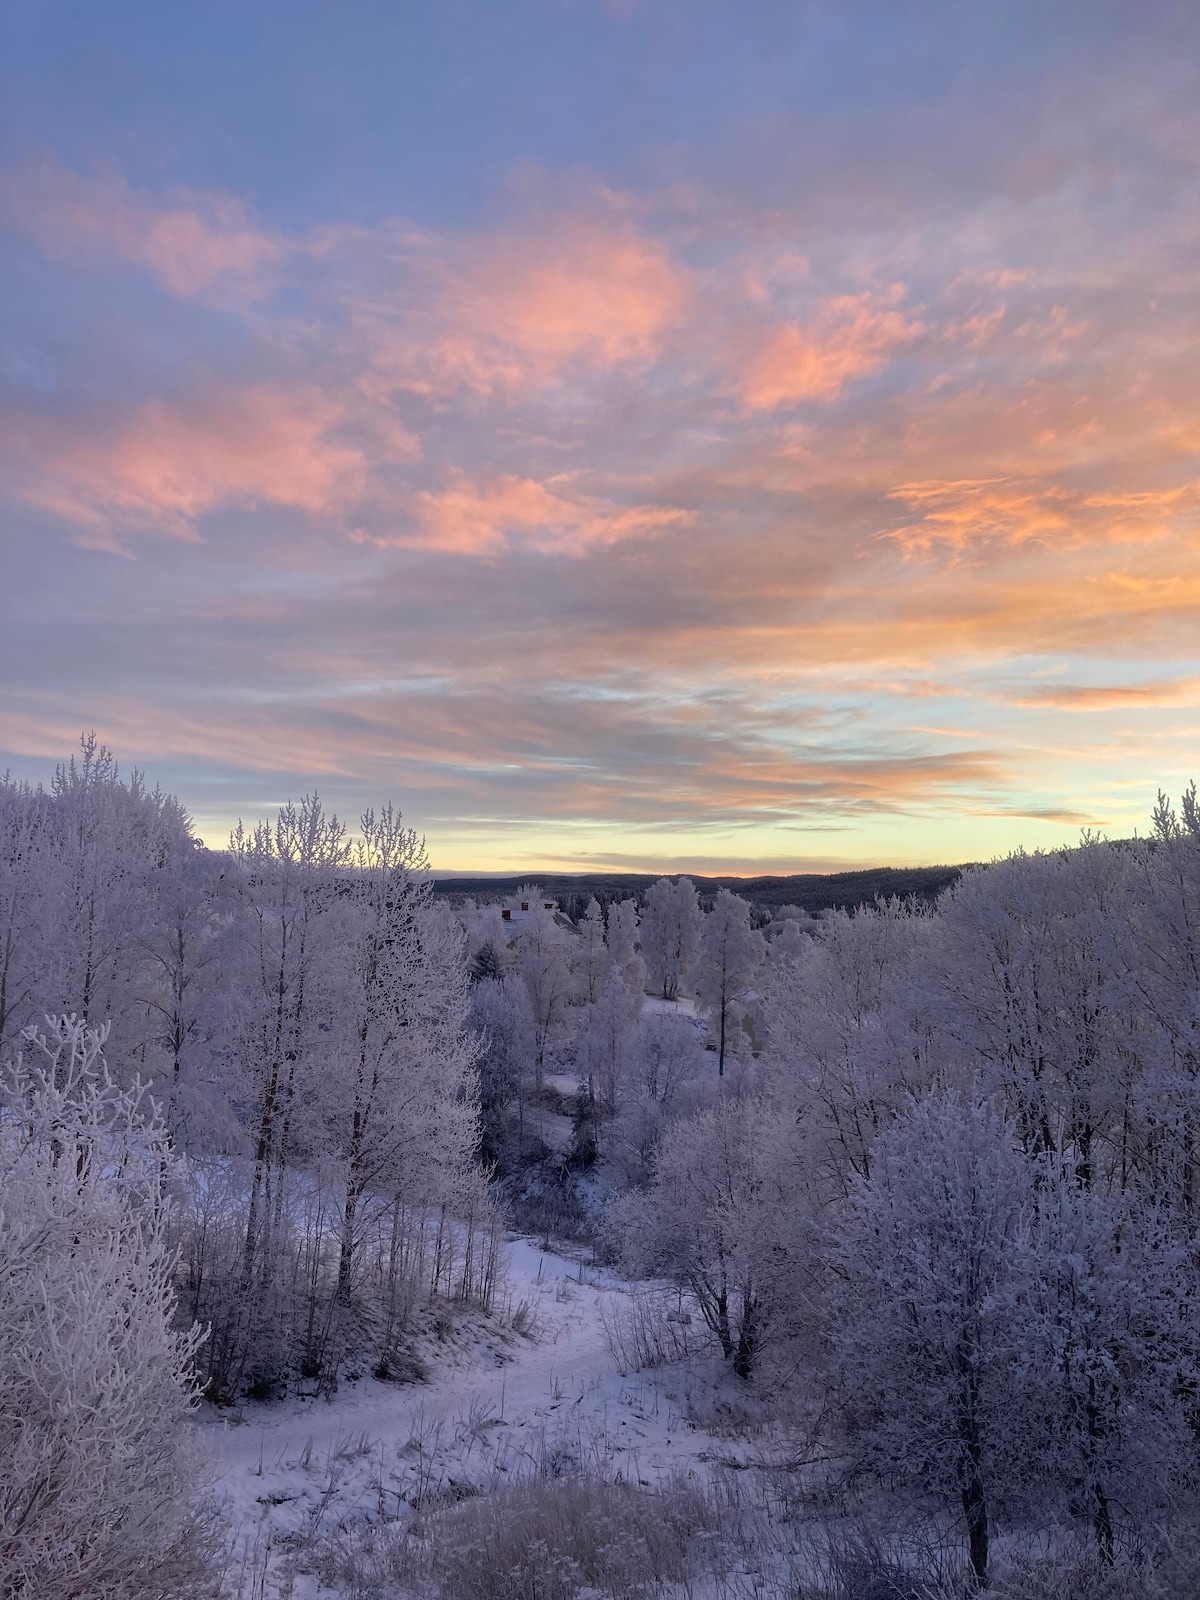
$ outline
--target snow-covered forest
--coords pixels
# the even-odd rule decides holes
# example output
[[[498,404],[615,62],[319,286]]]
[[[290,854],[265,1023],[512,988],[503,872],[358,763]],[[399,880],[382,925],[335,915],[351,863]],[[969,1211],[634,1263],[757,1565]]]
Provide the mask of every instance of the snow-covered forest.
[[[311,797],[239,826],[224,852],[199,845],[184,809],[88,738],[46,788],[0,784],[0,1278],[0,1595],[15,1600],[224,1594],[370,1597],[771,1596],[949,1600],[983,1585],[1005,1599],[1193,1595],[1200,1586],[1200,804],[1160,798],[1143,839],[1010,858],[968,871],[934,906],[894,901],[820,916],[757,907],[725,888],[703,903],[686,877],[569,917],[532,882],[502,905],[436,899],[422,843],[389,803],[347,824]]]

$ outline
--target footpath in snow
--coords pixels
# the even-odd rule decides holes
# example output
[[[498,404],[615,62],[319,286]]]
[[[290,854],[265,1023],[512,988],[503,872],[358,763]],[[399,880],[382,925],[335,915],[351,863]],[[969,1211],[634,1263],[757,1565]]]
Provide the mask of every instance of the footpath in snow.
[[[475,1318],[471,1348],[451,1348],[428,1382],[400,1386],[366,1378],[344,1386],[335,1399],[244,1404],[232,1417],[216,1412],[201,1425],[217,1456],[218,1492],[233,1525],[241,1565],[270,1566],[294,1544],[361,1520],[392,1519],[420,1508],[538,1473],[556,1475],[582,1470],[652,1488],[706,1470],[706,1462],[733,1454],[729,1440],[716,1441],[689,1416],[693,1388],[710,1393],[716,1367],[671,1368],[621,1375],[611,1353],[605,1327],[629,1307],[629,1284],[519,1238],[508,1245],[509,1321],[526,1333]]]

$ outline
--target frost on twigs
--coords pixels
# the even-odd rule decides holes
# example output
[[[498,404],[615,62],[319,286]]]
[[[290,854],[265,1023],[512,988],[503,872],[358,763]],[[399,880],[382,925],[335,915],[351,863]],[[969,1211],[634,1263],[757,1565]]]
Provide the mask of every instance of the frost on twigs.
[[[681,1293],[659,1285],[634,1285],[627,1296],[611,1310],[601,1303],[600,1314],[607,1345],[615,1369],[621,1376],[696,1359],[712,1358],[721,1349],[700,1314],[693,1315],[690,1301]]]
[[[119,1089],[110,1078],[102,1053],[106,1033],[64,1016],[25,1032],[26,1050],[3,1068],[0,1091],[0,1593],[15,1600],[148,1600],[205,1593],[211,1529],[197,1498],[202,1469],[184,1422],[195,1403],[190,1367],[203,1334],[173,1329],[172,1257],[168,1241],[170,1151],[162,1119],[138,1085]]]

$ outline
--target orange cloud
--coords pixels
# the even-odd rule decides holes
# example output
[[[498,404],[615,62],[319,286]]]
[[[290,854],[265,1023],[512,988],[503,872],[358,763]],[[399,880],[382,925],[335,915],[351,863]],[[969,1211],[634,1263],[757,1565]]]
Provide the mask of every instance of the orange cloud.
[[[1165,613],[1178,607],[1195,607],[1200,605],[1200,575],[1172,573],[1161,575],[1151,575],[1114,572],[1106,575],[1106,583],[1120,593],[1131,604],[1150,612],[1159,611]]]
[[[1098,493],[1085,496],[1081,503],[1087,510],[1097,512],[1113,541],[1150,542],[1172,537],[1186,524],[1195,532],[1200,531],[1200,482],[1192,482],[1167,490],[1150,490]]]
[[[172,294],[188,298],[216,289],[252,295],[262,293],[270,272],[286,254],[283,242],[256,227],[244,202],[225,194],[185,193],[183,205],[159,210],[140,199],[123,179],[84,180],[70,171],[47,163],[34,171],[7,178],[2,191],[10,217],[50,255],[74,257],[81,252],[111,255],[150,270]]]
[[[938,541],[956,550],[991,539],[1015,546],[1033,540],[1052,542],[1072,537],[1075,527],[1072,511],[1076,499],[1058,485],[1021,485],[1006,478],[976,480],[911,482],[897,486],[886,495],[918,514],[919,520],[890,531],[890,536],[908,553],[929,553]]]
[[[888,492],[887,499],[901,502],[919,518],[888,533],[908,554],[928,554],[939,543],[957,551],[991,542],[1008,545],[1119,542],[1152,542],[1171,537],[1185,519],[1194,523],[1200,504],[1200,484],[1190,483],[1167,490],[1085,493],[1051,482],[1001,477],[977,480],[925,481],[902,484]]]
[[[1196,704],[1200,697],[1200,680],[1192,679],[1150,683],[1133,686],[1107,686],[1061,685],[1038,688],[1010,700],[1011,704],[1075,712],[1095,712],[1128,710]]]
[[[327,435],[342,419],[341,408],[313,388],[290,389],[262,386],[213,394],[185,408],[158,401],[147,402],[117,435],[56,441],[45,452],[25,491],[27,500],[64,518],[80,531],[82,543],[117,549],[121,528],[131,526],[187,537],[200,516],[222,505],[278,505],[313,513],[331,512],[362,491],[366,464],[358,449],[330,442]]]
[[[595,497],[566,494],[537,481],[501,474],[477,485],[456,474],[447,488],[437,493],[421,490],[415,497],[421,543],[443,551],[477,555],[498,552],[511,543],[529,545],[542,550],[573,554],[690,521],[688,513],[677,509],[648,506],[621,507]]]
[[[786,324],[776,330],[752,358],[741,376],[741,397],[751,411],[771,410],[810,400],[833,400],[849,382],[880,370],[895,352],[924,331],[923,325],[896,308],[903,289],[898,287],[882,298],[870,294],[833,296],[827,301],[816,318],[806,325]]]

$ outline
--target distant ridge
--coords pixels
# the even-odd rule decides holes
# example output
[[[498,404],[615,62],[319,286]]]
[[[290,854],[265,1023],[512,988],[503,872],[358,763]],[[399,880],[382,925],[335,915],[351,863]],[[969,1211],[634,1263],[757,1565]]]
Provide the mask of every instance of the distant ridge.
[[[791,904],[811,914],[834,908],[854,909],[878,898],[913,897],[929,904],[959,879],[965,866],[956,865],[905,868],[883,867],[827,874],[766,875],[750,878],[688,874],[702,898],[711,898],[719,888],[728,888],[756,905],[769,910]],[[541,873],[533,871],[509,875],[441,876],[431,873],[438,895],[455,902],[469,897],[483,902],[511,896],[522,883],[535,882],[558,900],[568,914],[574,914],[568,900],[595,898],[602,904],[630,897],[640,900],[662,873]]]

